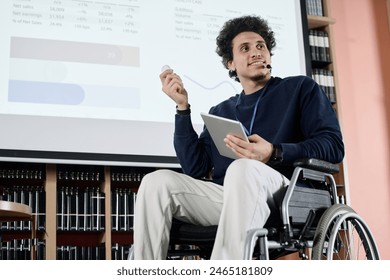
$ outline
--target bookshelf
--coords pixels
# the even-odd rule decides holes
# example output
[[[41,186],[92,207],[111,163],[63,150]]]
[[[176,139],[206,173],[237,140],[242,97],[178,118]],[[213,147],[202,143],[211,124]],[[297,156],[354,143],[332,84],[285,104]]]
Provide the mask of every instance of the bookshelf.
[[[337,22],[331,15],[328,0],[306,0],[306,6],[309,32],[309,45],[310,45],[312,61],[311,65],[312,69],[312,76],[323,88],[331,102],[339,118],[342,127],[341,112],[337,96],[340,94],[338,90],[338,79],[336,63],[336,57],[334,51],[333,33],[332,26]],[[334,176],[338,187],[338,193],[343,203],[348,203],[349,198],[346,185],[344,162],[340,164],[340,172]],[[315,38],[310,38],[314,34]],[[326,54],[321,56],[321,53],[325,53]]]
[[[309,43],[311,55],[311,73],[314,80],[321,86],[331,102],[334,109],[335,109],[341,125],[342,127],[342,121],[340,118],[340,108],[337,97],[340,93],[338,89],[336,62],[334,47],[332,27],[336,22],[336,20],[330,16],[329,1],[327,0],[305,0],[306,2],[307,21],[309,31]],[[339,166],[340,172],[333,175],[336,182],[339,199],[339,203],[349,203],[348,189],[346,184],[345,167],[344,169],[345,163],[343,161]],[[289,259],[296,260],[300,259],[298,254],[291,254],[279,259]],[[314,39],[310,37],[311,36],[317,37]],[[311,255],[309,251],[306,255]]]
[[[69,165],[57,164],[0,162],[0,200],[23,202],[31,206],[36,219],[36,228],[35,239],[31,239],[31,222],[26,221],[15,223],[0,223],[0,228],[3,238],[0,244],[3,258],[11,251],[20,251],[20,256],[30,259],[29,251],[35,250],[36,259],[100,259],[115,260],[126,259],[129,247],[133,242],[132,228],[134,205],[137,190],[144,175],[159,168],[154,167]],[[330,17],[329,9],[327,0],[323,0],[321,6],[323,15],[308,15],[308,26],[311,31],[317,32],[316,36],[323,37],[327,36],[328,41],[325,54],[325,60],[312,60],[313,73],[331,73],[333,81],[330,85],[325,83],[323,87],[332,87],[333,93],[331,101],[339,116],[340,111],[337,101],[338,90],[337,85],[337,70],[335,66],[335,56],[333,52],[333,36],[331,27],[336,21]],[[343,164],[340,164],[340,173],[335,176],[340,196],[345,197],[348,204]],[[318,50],[325,46],[313,43],[312,47]],[[307,0],[313,4],[316,0]],[[179,167],[173,170],[180,172]],[[18,238],[18,243],[12,240]]]
[[[136,192],[144,175],[158,169],[154,167],[102,166],[22,163],[0,162],[0,200],[6,202],[16,202],[25,204],[31,207],[36,223],[25,221],[0,222],[2,240],[0,250],[2,259],[30,259],[32,251],[37,259],[59,260],[96,259],[127,259],[128,250],[133,242],[132,231],[134,208]],[[30,239],[33,232],[34,238]]]

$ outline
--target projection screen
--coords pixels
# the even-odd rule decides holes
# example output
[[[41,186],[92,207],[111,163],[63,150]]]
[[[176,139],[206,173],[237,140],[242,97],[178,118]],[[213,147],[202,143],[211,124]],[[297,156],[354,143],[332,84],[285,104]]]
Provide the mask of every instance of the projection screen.
[[[111,165],[177,165],[173,144],[173,128],[175,105],[162,91],[159,76],[162,66],[167,64],[181,76],[188,92],[195,129],[199,132],[204,128],[199,112],[207,112],[211,106],[241,91],[240,84],[230,79],[215,50],[215,39],[222,25],[226,20],[243,15],[260,15],[266,19],[276,34],[277,45],[272,58],[273,76],[306,75],[304,36],[305,29],[299,0],[254,0],[240,1],[190,0],[96,0],[11,0],[0,2],[0,124],[1,128],[0,147],[0,160],[5,161],[106,164]]]

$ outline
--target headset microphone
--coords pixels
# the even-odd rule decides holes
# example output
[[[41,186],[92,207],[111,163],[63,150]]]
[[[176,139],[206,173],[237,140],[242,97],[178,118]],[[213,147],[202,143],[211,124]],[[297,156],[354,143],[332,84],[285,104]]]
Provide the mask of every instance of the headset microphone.
[[[272,66],[269,64],[267,64],[266,67],[268,69],[272,69]]]

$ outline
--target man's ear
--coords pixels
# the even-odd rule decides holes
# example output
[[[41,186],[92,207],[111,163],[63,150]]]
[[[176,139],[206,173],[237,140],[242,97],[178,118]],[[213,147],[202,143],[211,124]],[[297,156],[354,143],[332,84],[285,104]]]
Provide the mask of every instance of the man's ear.
[[[227,67],[229,71],[235,71],[235,66],[233,62],[234,61],[228,61],[227,63]]]

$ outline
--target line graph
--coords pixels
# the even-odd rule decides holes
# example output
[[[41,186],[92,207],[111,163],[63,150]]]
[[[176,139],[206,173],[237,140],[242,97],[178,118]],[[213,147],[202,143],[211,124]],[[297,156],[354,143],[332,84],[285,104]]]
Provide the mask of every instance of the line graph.
[[[183,77],[191,82],[196,85],[206,90],[211,91],[215,90],[223,86],[224,85],[228,85],[233,90],[234,94],[236,94],[240,93],[240,90],[235,87],[232,82],[224,80],[212,86],[206,86],[199,82],[184,74]]]

